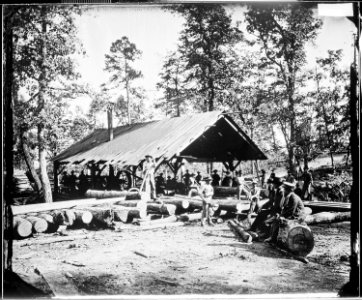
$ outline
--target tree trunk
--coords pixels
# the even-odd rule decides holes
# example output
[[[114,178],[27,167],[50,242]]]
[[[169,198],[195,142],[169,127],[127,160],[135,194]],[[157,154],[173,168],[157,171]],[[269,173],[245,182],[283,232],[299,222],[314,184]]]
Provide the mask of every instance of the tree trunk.
[[[47,76],[47,68],[46,64],[47,54],[46,44],[47,26],[46,19],[47,9],[44,5],[41,9],[42,27],[42,41],[41,45],[40,54],[42,58],[42,63],[41,72],[39,80],[38,111],[38,115],[44,113],[45,103],[46,84]],[[52,202],[52,193],[49,178],[47,172],[47,167],[46,154],[44,132],[44,124],[38,124],[38,143],[39,155],[40,175],[40,179],[42,186],[43,193],[45,202],[48,203]]]
[[[353,181],[350,194],[351,210],[351,250],[350,263],[351,267],[350,278],[350,282],[353,292],[358,291],[360,275],[360,268],[359,225],[360,200],[359,189],[360,180],[359,175],[359,143],[358,104],[358,98],[357,94],[358,82],[357,72],[354,66],[351,66],[350,72],[351,72],[351,84],[350,88],[351,92],[350,97],[350,116],[351,124],[350,128],[351,132],[350,136],[351,156],[353,169],[352,173]],[[360,60],[360,53],[359,58]]]
[[[10,271],[12,270],[13,238],[13,217],[11,207],[13,203],[13,193],[14,189],[13,182],[13,105],[12,98],[14,78],[13,59],[13,31],[11,22],[12,22],[11,16],[12,12],[10,9],[6,11],[5,20],[4,36],[5,56],[5,65],[4,104],[4,142],[4,169],[5,173],[4,184],[4,199],[2,208],[4,212],[4,224],[3,253],[3,266],[4,270]]]
[[[35,190],[41,198],[43,196],[42,189],[42,184],[38,175],[34,167],[34,163],[32,157],[31,157],[29,148],[27,144],[27,133],[25,132],[21,132],[20,136],[22,152],[23,156],[24,159],[30,174],[35,183]]]

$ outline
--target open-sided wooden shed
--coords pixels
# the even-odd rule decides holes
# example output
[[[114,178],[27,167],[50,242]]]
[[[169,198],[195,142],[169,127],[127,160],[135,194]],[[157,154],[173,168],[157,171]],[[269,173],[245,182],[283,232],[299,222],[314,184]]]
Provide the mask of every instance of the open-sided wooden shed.
[[[233,171],[241,161],[250,160],[262,160],[267,158],[257,146],[241,129],[230,116],[219,111],[203,113],[165,119],[158,121],[128,125],[115,128],[113,134],[114,138],[110,141],[108,129],[98,129],[80,141],[71,146],[53,159],[55,173],[57,177],[60,165],[79,164],[91,166],[110,165],[116,166],[135,174],[136,170],[143,162],[146,155],[154,156],[157,166],[165,162],[175,174],[179,168],[183,158],[196,162],[222,162],[229,169]],[[55,186],[57,181],[55,177]]]

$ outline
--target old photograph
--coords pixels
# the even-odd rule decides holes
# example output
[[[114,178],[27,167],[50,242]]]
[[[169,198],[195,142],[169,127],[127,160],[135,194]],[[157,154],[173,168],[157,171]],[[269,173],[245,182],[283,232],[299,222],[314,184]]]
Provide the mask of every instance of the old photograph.
[[[361,3],[357,2],[334,3],[310,2],[187,2],[94,3],[27,4],[3,5],[3,294],[3,298],[79,298],[115,296],[120,299],[134,296],[181,299],[244,297],[302,296],[312,298],[346,296],[359,296],[360,269],[359,233],[359,128]]]

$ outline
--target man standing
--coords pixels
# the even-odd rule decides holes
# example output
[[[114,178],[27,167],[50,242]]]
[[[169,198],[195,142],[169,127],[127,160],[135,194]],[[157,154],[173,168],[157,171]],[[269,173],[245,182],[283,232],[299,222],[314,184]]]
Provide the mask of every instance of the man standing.
[[[253,212],[258,213],[258,212],[260,209],[260,203],[259,205],[260,199],[260,188],[256,186],[258,182],[255,178],[254,180],[253,178],[251,190],[250,188],[249,198],[251,202],[249,212],[249,214],[252,214]]]
[[[214,186],[219,186],[220,184],[220,179],[221,179],[219,175],[217,174],[217,170],[214,170],[213,173],[212,177],[212,181],[211,185]]]
[[[213,226],[210,215],[209,216],[209,211],[213,195],[214,195],[214,190],[211,184],[210,185],[211,179],[210,177],[206,177],[205,179],[204,177],[205,184],[201,186],[199,190],[199,194],[202,199],[203,203],[203,207],[201,223],[202,226],[205,226],[205,221],[207,221],[210,226]]]
[[[156,200],[157,200],[156,192],[155,177],[154,175],[156,166],[154,161],[151,155],[146,155],[145,157],[145,161],[143,165],[143,172],[144,180],[146,187],[146,191],[148,185],[150,188],[151,195],[151,199]]]
[[[201,174],[198,170],[197,175],[195,178],[195,179],[198,185],[199,184],[200,186],[200,183],[202,179],[202,178]]]
[[[312,199],[311,191],[311,187],[313,183],[313,180],[312,175],[307,166],[304,168],[303,179],[302,198],[302,200],[307,200],[311,201]],[[307,196],[304,195],[307,193]]]

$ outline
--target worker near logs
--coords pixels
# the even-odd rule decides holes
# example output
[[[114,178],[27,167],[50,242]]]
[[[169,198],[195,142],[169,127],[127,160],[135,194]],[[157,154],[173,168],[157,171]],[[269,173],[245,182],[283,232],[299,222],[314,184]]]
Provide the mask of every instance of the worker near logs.
[[[198,184],[195,178],[195,174],[193,172],[190,176],[189,181],[189,186],[187,191],[188,193],[188,197],[190,198],[194,195],[192,194],[197,194],[199,193],[199,189],[200,185],[199,182]]]
[[[281,178],[275,177],[273,182],[270,184],[273,186],[270,194],[269,201],[263,205],[251,227],[251,230],[254,231],[260,230],[265,235],[270,236],[270,224],[275,220],[277,215],[281,213],[284,202],[284,193],[283,182]],[[269,183],[272,182],[268,178]]]
[[[221,179],[219,175],[216,173],[219,171],[215,170],[214,169],[212,176],[212,181],[211,185],[214,186],[218,186],[220,185],[220,181]]]
[[[266,175],[266,171],[263,169],[262,168],[260,177],[261,181],[261,186],[263,189],[265,185]]]
[[[147,186],[149,186],[151,195],[151,199],[156,200],[157,200],[156,192],[155,177],[154,175],[156,166],[154,160],[151,155],[146,155],[145,157],[145,161],[143,165],[143,174],[145,182],[146,189],[147,191]]]
[[[155,178],[156,188],[156,193],[159,194],[164,194],[164,191],[166,187],[165,178],[163,177],[163,173],[161,173]]]
[[[257,186],[258,181],[255,179],[253,179],[252,184],[252,186],[249,192],[250,207],[248,214],[252,214],[253,212],[258,213],[261,207],[260,206],[260,193],[261,189],[258,187]]]
[[[195,179],[198,185],[199,184],[200,185],[201,184],[202,176],[200,172],[201,171],[197,171],[197,175],[196,175]]]
[[[304,172],[302,176],[303,180],[302,197],[303,200],[307,200],[311,201],[312,199],[311,191],[311,187],[313,183],[313,180],[312,175],[308,167],[304,167]],[[308,194],[307,195],[307,196],[304,195]]]
[[[203,205],[202,215],[201,224],[203,226],[205,226],[205,222],[209,223],[208,224],[208,225],[213,226],[209,212],[212,200],[212,198],[214,194],[214,189],[212,185],[210,184],[211,182],[211,178],[207,176],[203,179],[205,183],[205,184],[201,186],[199,190],[199,194],[202,199]]]
[[[301,219],[305,218],[304,211],[304,206],[301,198],[294,193],[295,184],[288,182],[283,182],[284,194],[284,199],[281,212],[277,214],[271,225],[271,237],[265,240],[267,242],[272,242],[276,243],[280,225],[286,223],[286,220]]]
[[[288,170],[287,176],[286,178],[286,182],[289,182],[294,184],[295,182],[296,184],[296,180],[291,171],[292,170]]]

